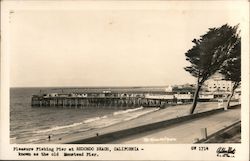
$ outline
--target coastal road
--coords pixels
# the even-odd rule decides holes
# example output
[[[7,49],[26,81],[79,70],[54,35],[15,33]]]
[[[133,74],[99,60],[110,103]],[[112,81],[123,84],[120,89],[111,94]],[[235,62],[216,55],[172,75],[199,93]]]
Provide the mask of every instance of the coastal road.
[[[203,128],[207,128],[207,134],[210,135],[240,120],[241,110],[240,108],[233,108],[223,112],[196,119],[185,122],[171,126],[166,128],[148,132],[141,134],[135,135],[125,138],[111,142],[109,143],[114,144],[166,144],[170,144],[183,143],[181,144],[189,143],[193,143],[195,139],[199,138],[200,139],[202,138],[201,129]]]

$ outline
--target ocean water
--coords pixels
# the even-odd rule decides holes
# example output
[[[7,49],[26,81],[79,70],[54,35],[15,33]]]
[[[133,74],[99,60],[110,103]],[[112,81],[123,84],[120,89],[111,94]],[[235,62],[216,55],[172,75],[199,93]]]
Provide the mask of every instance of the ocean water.
[[[74,88],[76,89],[70,88],[11,88],[10,91],[10,143],[19,143],[23,144],[28,143],[34,143],[34,142],[47,139],[49,135],[55,136],[56,135],[61,136],[70,135],[70,134],[108,126],[124,121],[130,120],[136,118],[140,116],[154,111],[159,110],[159,108],[143,108],[143,107],[124,109],[105,107],[107,108],[86,107],[82,109],[75,109],[56,107],[31,107],[31,99],[32,95],[41,93],[47,93],[56,92],[60,93],[79,92],[87,89]]]

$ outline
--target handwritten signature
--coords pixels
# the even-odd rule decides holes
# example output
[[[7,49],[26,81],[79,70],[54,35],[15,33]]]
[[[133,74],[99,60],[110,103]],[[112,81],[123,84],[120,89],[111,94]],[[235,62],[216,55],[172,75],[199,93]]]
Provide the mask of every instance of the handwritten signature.
[[[217,152],[217,156],[222,157],[234,157],[235,152],[236,152],[235,148],[231,147],[226,148],[224,147],[219,147],[216,152]]]

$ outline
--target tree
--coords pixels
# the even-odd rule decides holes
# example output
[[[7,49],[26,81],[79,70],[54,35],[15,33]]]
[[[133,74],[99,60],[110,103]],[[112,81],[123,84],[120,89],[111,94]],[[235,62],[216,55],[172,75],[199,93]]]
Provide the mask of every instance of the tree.
[[[228,108],[230,106],[230,102],[232,97],[234,94],[236,88],[240,85],[241,79],[241,40],[239,37],[238,42],[232,49],[231,54],[228,60],[226,60],[224,64],[220,70],[219,72],[225,76],[224,80],[232,81],[233,85],[231,93],[228,98],[226,107]]]
[[[218,71],[223,64],[229,57],[232,49],[237,42],[238,38],[238,32],[237,34],[238,25],[233,27],[226,24],[218,28],[209,28],[209,31],[198,39],[193,39],[194,46],[189,50],[185,53],[187,62],[188,60],[192,65],[183,68],[193,76],[197,78],[197,87],[194,95],[192,107],[190,109],[190,115],[194,112],[198,100],[199,92],[204,82],[217,71]]]

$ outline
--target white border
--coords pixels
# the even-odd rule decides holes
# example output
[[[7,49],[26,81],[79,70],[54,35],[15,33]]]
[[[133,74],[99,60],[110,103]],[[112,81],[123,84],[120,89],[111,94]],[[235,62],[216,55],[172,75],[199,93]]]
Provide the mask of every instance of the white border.
[[[208,152],[191,151],[190,149],[193,144],[176,144],[158,145],[156,144],[152,145],[142,144],[137,146],[144,149],[144,151],[136,152],[101,153],[101,157],[95,158],[77,157],[71,158],[73,157],[64,158],[66,157],[42,157],[44,158],[36,157],[18,157],[16,153],[12,151],[13,147],[18,145],[13,144],[9,144],[9,67],[10,63],[9,62],[10,58],[8,54],[9,52],[9,33],[8,29],[9,13],[10,10],[72,10],[89,9],[93,10],[114,9],[118,10],[133,9],[137,10],[144,9],[149,9],[162,10],[170,8],[174,6],[180,9],[184,6],[188,6],[194,9],[199,7],[199,5],[208,5],[203,2],[197,1],[190,1],[186,2],[182,1],[121,1],[77,1],[77,5],[75,1],[5,1],[1,1],[1,28],[2,32],[1,34],[2,38],[1,45],[1,107],[0,111],[1,113],[0,154],[0,159],[13,159],[32,160],[36,159],[57,160],[61,159],[68,160],[74,159],[75,160],[83,160],[81,159],[90,160],[242,160],[246,161],[249,160],[249,3],[246,1],[241,1],[236,3],[232,1],[217,1],[209,2],[209,4],[213,4],[214,9],[219,9],[222,7],[234,8],[239,10],[239,14],[243,15],[241,24],[242,42],[242,112],[242,144],[223,144],[223,146],[231,146],[236,147],[237,153],[234,158],[220,158],[216,157],[216,150],[221,144],[203,144],[210,148]],[[80,145],[34,145],[24,144],[26,145],[19,144],[18,147],[35,147],[39,146],[44,147],[54,147],[58,146],[61,147],[78,146]],[[120,145],[108,145],[111,147]],[[204,145],[199,143],[199,146]]]

